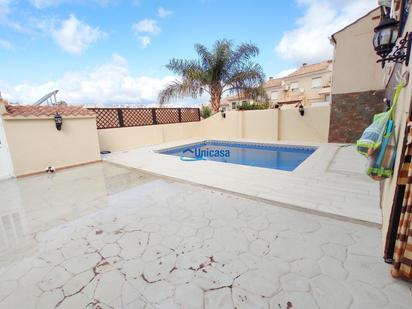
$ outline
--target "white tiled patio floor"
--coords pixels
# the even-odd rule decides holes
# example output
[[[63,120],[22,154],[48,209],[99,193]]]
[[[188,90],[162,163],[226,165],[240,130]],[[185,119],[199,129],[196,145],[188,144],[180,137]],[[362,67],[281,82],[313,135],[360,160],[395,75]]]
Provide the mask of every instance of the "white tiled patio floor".
[[[180,160],[178,156],[160,154],[155,151],[178,145],[183,145],[204,140],[204,138],[184,141],[179,141],[114,153],[106,157],[106,161],[110,162],[206,186],[242,194],[262,200],[283,204],[284,206],[326,216],[367,223],[379,226],[382,222],[382,216],[379,203],[379,183],[370,179],[365,174],[367,160],[357,153],[354,146],[337,144],[306,144],[320,147],[298,167],[293,172],[210,161],[201,161],[189,162]],[[270,142],[263,143],[301,145],[304,143]],[[249,141],[243,139],[235,141]]]
[[[0,182],[0,211],[1,217],[0,252],[0,308],[200,308],[269,308],[309,309],[370,308],[403,309],[410,308],[412,301],[411,285],[390,278],[390,266],[383,263],[380,247],[380,232],[377,228],[354,224],[274,206],[228,194],[139,174],[135,171],[103,163],[63,171],[53,176],[44,175],[9,181]]]

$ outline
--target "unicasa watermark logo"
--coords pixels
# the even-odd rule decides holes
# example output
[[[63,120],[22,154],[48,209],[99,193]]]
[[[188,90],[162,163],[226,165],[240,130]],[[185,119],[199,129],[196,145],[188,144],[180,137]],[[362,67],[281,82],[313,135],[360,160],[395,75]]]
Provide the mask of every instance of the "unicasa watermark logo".
[[[213,158],[226,158],[230,157],[230,150],[214,149],[205,148],[207,149],[194,148],[196,149],[186,148],[188,149],[183,150],[181,155],[180,158],[182,161],[192,161],[207,160]]]

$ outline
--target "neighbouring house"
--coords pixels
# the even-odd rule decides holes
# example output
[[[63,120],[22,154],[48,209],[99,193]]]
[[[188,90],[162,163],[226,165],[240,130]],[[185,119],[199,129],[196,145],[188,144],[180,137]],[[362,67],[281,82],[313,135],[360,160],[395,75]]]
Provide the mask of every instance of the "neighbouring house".
[[[221,105],[221,109],[226,110],[224,111],[231,110],[231,107],[228,105],[230,105],[228,100],[226,96],[225,99],[224,97],[221,101],[220,107]],[[209,107],[212,107],[210,106],[212,105],[208,104]]]
[[[221,102],[221,108],[222,108],[227,111],[234,110],[236,110],[238,106],[240,106],[243,104],[251,104],[255,102],[253,99],[245,98],[247,97],[237,96],[229,96],[224,98],[223,98]]]
[[[301,104],[305,106],[330,103],[332,67],[332,61],[329,60],[314,64],[304,64],[298,69],[285,77],[274,79],[276,78],[270,78],[264,85],[272,105],[294,105]]]
[[[332,97],[329,142],[352,143],[358,139],[364,130],[371,122],[374,114],[378,113],[384,110],[385,106],[383,100],[385,91],[384,74],[380,64],[376,63],[378,58],[373,48],[372,44],[374,33],[374,28],[379,24],[380,16],[380,11],[378,7],[346,27],[332,35],[330,40],[334,47],[333,71],[332,76]]]
[[[279,105],[291,106],[302,105],[306,106],[324,104],[329,104],[331,97],[331,87],[332,61],[329,60],[314,64],[304,64],[298,69],[285,77],[279,78],[271,78],[263,85],[272,106]],[[239,106],[246,103],[254,104],[254,100],[240,96],[228,96],[222,100],[221,107],[227,110],[234,110]]]
[[[37,105],[13,105],[0,99],[0,177],[6,178],[12,176],[23,176],[46,171],[49,166],[59,169],[93,162],[100,161],[100,153],[96,126],[96,116],[94,112],[80,106],[66,105],[55,105],[49,106]],[[55,120],[56,111],[63,119],[61,130],[57,130]]]

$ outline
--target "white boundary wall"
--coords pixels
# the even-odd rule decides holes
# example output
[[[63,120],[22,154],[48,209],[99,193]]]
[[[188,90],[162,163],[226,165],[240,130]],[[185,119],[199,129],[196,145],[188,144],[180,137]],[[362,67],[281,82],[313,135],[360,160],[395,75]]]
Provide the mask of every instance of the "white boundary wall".
[[[274,141],[317,142],[327,142],[329,130],[330,106],[319,106],[317,107],[306,107],[304,117],[300,115],[297,108],[286,108],[279,110],[272,109],[249,111],[228,111],[224,119],[220,112],[205,120],[198,122],[146,126],[98,130],[100,149],[114,151],[128,150],[149,145],[154,145],[162,143],[193,138],[228,139],[242,138],[266,141]]]
[[[12,163],[10,154],[6,137],[4,129],[3,122],[2,118],[0,116],[0,180],[9,178],[13,176],[14,176]]]

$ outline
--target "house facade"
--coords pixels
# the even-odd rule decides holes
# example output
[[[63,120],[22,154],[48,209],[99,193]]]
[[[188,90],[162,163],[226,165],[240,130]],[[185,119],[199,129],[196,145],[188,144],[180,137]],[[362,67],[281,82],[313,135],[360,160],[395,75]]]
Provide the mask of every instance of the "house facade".
[[[329,104],[331,99],[332,60],[312,64],[304,64],[298,69],[285,77],[279,78],[270,78],[263,86],[267,93],[272,107],[279,106],[286,106],[294,107],[298,105],[308,106],[322,104]],[[226,110],[233,110],[245,103],[254,103],[252,99],[236,96],[231,96],[223,99],[221,106]]]
[[[351,24],[332,35],[330,40],[334,47],[333,71],[332,78],[332,97],[329,142],[350,143],[354,142],[359,138],[363,131],[371,122],[374,114],[384,111],[385,107],[383,100],[385,92],[385,72],[377,62],[378,57],[374,51],[372,43],[374,35],[374,28],[379,24],[380,18],[380,9],[376,8]]]
[[[293,106],[302,104],[303,106],[307,106],[319,104],[326,104],[330,102],[331,94],[332,68],[332,62],[331,60],[313,64],[304,64],[298,69],[292,73],[282,78],[275,79],[271,78],[263,85],[267,93],[273,106],[277,105],[281,106],[288,105]]]
[[[254,100],[248,98],[236,96],[229,96],[225,98],[224,98],[221,103],[221,108],[222,108],[227,111],[234,110],[236,110],[238,106],[242,105],[243,104],[250,104],[254,103]]]

